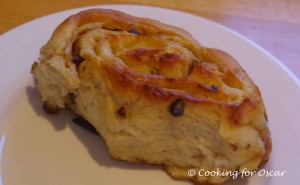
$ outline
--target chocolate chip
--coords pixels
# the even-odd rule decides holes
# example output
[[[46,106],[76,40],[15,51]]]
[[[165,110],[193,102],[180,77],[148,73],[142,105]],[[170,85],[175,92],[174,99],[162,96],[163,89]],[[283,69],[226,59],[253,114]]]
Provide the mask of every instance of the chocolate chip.
[[[190,76],[193,70],[195,65],[195,61],[193,61],[191,65],[190,63],[187,73],[187,76]]]
[[[179,117],[183,115],[184,113],[185,102],[181,99],[177,99],[170,105],[169,109],[170,113],[175,117]]]
[[[232,150],[232,151],[236,151],[238,148],[235,144],[231,143],[230,142],[230,146]]]
[[[118,31],[116,32],[123,31],[123,30],[118,28],[114,28],[114,29],[111,30],[114,31]]]
[[[127,107],[123,106],[122,107],[118,109],[117,114],[120,118],[125,119],[126,117],[126,108]]]
[[[76,66],[78,67],[84,59],[78,54],[75,55],[73,60]]]
[[[43,106],[43,110],[48,114],[57,114],[59,112],[60,108],[56,106],[51,105],[46,102],[44,102]]]
[[[251,145],[252,144],[247,144],[246,147],[246,149],[249,149]]]
[[[72,104],[76,104],[76,97],[74,93],[68,93],[68,95],[69,99]]]
[[[216,85],[212,85],[211,88],[212,90],[217,91],[218,91],[218,87]]]
[[[153,74],[158,75],[159,74],[159,70],[155,67],[152,67],[150,71],[150,74]]]
[[[132,28],[127,31],[130,33],[132,33],[136,35],[141,35],[141,33],[136,30]]]
[[[93,125],[83,118],[81,117],[76,117],[78,118],[74,118],[72,121],[78,125],[86,129],[90,132],[94,134],[99,135],[98,131],[96,129]]]

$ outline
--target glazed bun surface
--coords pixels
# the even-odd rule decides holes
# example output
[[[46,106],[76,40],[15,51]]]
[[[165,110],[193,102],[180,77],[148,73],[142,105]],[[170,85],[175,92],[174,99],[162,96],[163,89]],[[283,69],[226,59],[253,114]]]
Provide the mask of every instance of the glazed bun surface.
[[[271,149],[271,142],[264,105],[259,90],[235,59],[225,52],[215,49],[202,46],[187,32],[182,29],[145,18],[136,17],[117,11],[105,9],[91,9],[71,16],[58,26],[49,41],[41,49],[39,60],[32,65],[32,73],[38,81],[36,86],[40,93],[45,106],[52,110],[59,109],[67,107],[90,122],[102,136],[106,143],[112,158],[134,162],[142,162],[164,165],[167,172],[174,177],[190,179],[198,183],[208,183],[215,184],[222,183],[227,180],[230,176],[188,176],[188,169],[211,171],[219,169],[224,171],[255,170],[268,160]]]

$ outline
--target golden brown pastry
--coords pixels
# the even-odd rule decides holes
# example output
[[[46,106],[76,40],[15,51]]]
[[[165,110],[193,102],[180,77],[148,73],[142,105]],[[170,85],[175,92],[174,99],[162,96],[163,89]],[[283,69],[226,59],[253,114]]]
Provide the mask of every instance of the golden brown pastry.
[[[215,184],[224,182],[230,176],[188,176],[188,169],[210,171],[255,170],[263,163],[267,161],[271,150],[271,142],[264,105],[259,90],[242,68],[231,56],[220,50],[203,47],[184,30],[149,19],[131,16],[118,11],[103,9],[91,9],[71,16],[58,26],[47,44],[41,48],[39,62],[35,62],[32,67],[32,73],[37,80],[37,87],[47,108],[53,110],[67,107],[93,124],[104,139],[113,158],[133,162],[144,162],[154,164],[163,164],[168,173],[177,178],[187,178],[199,183],[210,183]]]

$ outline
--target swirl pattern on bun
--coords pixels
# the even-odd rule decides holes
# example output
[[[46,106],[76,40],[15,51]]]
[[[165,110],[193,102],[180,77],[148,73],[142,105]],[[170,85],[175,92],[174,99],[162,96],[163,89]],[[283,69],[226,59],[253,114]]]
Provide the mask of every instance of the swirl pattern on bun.
[[[213,171],[218,169],[226,171],[246,170],[255,170],[268,160],[271,149],[271,142],[264,105],[259,91],[257,87],[238,63],[228,54],[220,50],[202,46],[185,30],[149,19],[136,17],[115,10],[101,9],[90,9],[71,16],[58,26],[49,41],[41,49],[39,60],[32,65],[32,73],[37,80],[36,86],[40,93],[46,109],[51,112],[67,107],[90,122],[103,137],[113,158],[133,162],[144,162],[154,164],[163,164],[167,172],[175,178],[190,179],[198,183],[210,183],[215,184],[222,183],[227,180],[230,176],[188,176],[188,169]]]

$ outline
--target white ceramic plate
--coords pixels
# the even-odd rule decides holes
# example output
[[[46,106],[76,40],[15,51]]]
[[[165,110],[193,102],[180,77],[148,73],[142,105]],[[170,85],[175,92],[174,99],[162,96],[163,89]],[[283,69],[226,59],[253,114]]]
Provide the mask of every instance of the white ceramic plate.
[[[70,10],[43,17],[20,26],[0,36],[0,116],[1,120],[0,129],[1,140],[0,145],[1,185],[84,185],[114,185],[125,184],[132,185],[175,184],[182,185],[191,183],[182,181],[176,181],[171,178],[158,166],[130,163],[111,160],[101,138],[90,133],[70,121],[75,116],[65,110],[54,116],[46,115],[41,108],[41,102],[38,94],[33,87],[33,79],[30,73],[31,64],[37,59],[40,47],[48,40],[54,28],[68,16],[77,12],[92,7]],[[257,173],[249,178],[240,178],[236,180],[231,180],[228,184],[271,185],[298,184],[300,179],[299,171],[300,163],[300,128],[299,124],[300,94],[299,81],[276,59],[257,45],[240,35],[224,27],[205,19],[177,11],[153,7],[125,5],[111,5],[100,7],[120,10],[133,15],[147,17],[184,28],[190,32],[201,43],[206,46],[218,48],[226,51],[235,57],[246,70],[259,87],[266,105],[273,142],[273,150],[270,160],[264,169],[270,171],[287,171],[282,177],[267,177]]]

